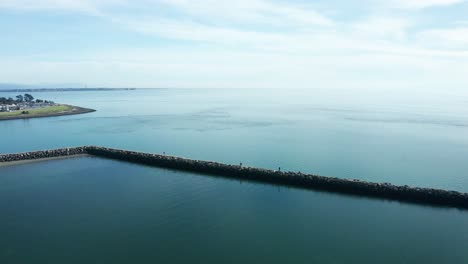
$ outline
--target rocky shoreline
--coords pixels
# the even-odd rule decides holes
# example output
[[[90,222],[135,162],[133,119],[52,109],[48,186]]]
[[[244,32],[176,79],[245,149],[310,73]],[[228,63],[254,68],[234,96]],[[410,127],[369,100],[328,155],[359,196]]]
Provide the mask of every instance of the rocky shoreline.
[[[38,114],[32,115],[26,115],[10,116],[4,117],[0,116],[0,121],[9,120],[26,119],[37,118],[54,117],[58,116],[75,115],[89,113],[94,112],[97,110],[74,106],[69,105],[72,107],[72,110],[68,111],[53,113]]]
[[[377,183],[308,174],[297,172],[285,172],[220,163],[216,162],[196,160],[164,155],[153,154],[92,146],[68,148],[13,154],[0,155],[0,162],[9,162],[23,160],[30,160],[57,157],[62,157],[87,154],[100,157],[159,167],[193,172],[246,180],[256,181],[330,192],[387,199],[414,203],[468,209],[468,193],[428,188],[421,188],[406,186],[398,186],[387,183]]]

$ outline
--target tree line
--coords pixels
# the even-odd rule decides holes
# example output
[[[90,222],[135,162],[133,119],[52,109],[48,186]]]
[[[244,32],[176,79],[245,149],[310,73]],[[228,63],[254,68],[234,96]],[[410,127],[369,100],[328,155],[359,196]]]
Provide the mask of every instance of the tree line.
[[[7,97],[0,97],[0,104],[10,104],[8,105],[26,102],[31,103],[53,103],[50,101],[38,99],[34,100],[35,99],[31,94],[27,94],[22,95],[21,94],[16,96],[16,100],[11,97],[5,98]]]

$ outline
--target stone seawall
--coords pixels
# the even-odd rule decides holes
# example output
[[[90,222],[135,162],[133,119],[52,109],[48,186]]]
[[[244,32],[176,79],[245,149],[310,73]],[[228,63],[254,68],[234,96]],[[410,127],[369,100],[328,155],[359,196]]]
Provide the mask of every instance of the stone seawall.
[[[87,150],[86,147],[77,147],[73,148],[66,148],[51,150],[38,151],[21,153],[13,154],[8,154],[0,155],[0,162],[9,162],[20,161],[40,159],[60,157],[73,156],[78,155],[87,154]]]
[[[422,204],[444,206],[468,209],[468,193],[427,188],[421,188],[405,186],[397,186],[387,183],[376,183],[307,174],[292,172],[284,172],[248,167],[239,166],[207,161],[194,160],[177,157],[106,148],[102,147],[89,146],[87,147],[73,148],[6,155],[0,155],[0,162],[74,155],[83,154],[87,154],[105,158],[113,159],[159,167],[234,178],[245,180],[249,180],[331,192],[388,199]]]

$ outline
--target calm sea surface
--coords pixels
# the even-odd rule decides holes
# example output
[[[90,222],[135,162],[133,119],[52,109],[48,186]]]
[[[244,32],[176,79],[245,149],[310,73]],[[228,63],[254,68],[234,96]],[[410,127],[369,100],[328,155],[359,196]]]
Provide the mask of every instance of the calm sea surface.
[[[454,209],[443,209],[294,189],[178,172],[95,158],[80,158],[4,167],[0,169],[0,263],[74,263],[256,263],[468,263],[468,212]]]
[[[170,171],[93,158],[80,158],[0,167],[0,263],[156,263],[176,262],[181,263],[263,262],[268,263],[461,263],[468,263],[468,212],[285,188]],[[366,93],[307,91],[154,89],[129,91],[34,93],[35,97],[92,108],[98,112],[83,115],[0,122],[0,153],[7,153],[85,145],[97,145],[176,155],[185,157],[261,167],[314,173],[324,175],[456,190],[468,192],[468,98],[446,94],[398,95],[390,93]],[[0,92],[0,97],[15,95]]]

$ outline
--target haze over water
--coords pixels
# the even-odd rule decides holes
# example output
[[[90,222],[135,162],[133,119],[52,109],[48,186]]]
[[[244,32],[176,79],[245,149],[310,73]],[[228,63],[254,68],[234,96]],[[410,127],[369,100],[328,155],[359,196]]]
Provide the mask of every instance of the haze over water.
[[[465,210],[431,207],[374,199],[302,190],[160,169],[98,158],[86,157],[19,164],[0,168],[0,263],[201,263],[468,263],[468,214]],[[343,92],[307,92],[303,91],[154,89],[129,91],[34,93],[35,97],[96,109],[92,114],[0,122],[1,153],[8,153],[84,145],[97,145],[172,155],[276,169],[297,171],[382,182],[468,191],[467,165],[468,143],[467,99],[448,95],[415,97],[386,94],[362,95]]]
[[[9,139],[1,142],[0,153],[7,153],[83,145],[95,145],[158,153],[162,153],[199,159],[277,169],[314,173],[322,175],[360,179],[398,184],[468,191],[468,178],[465,174],[468,169],[468,98],[443,93],[418,95],[392,92],[350,91],[303,90],[219,89],[153,89],[128,91],[33,93],[35,97],[97,109],[95,113],[73,116],[0,122],[0,137]]]

